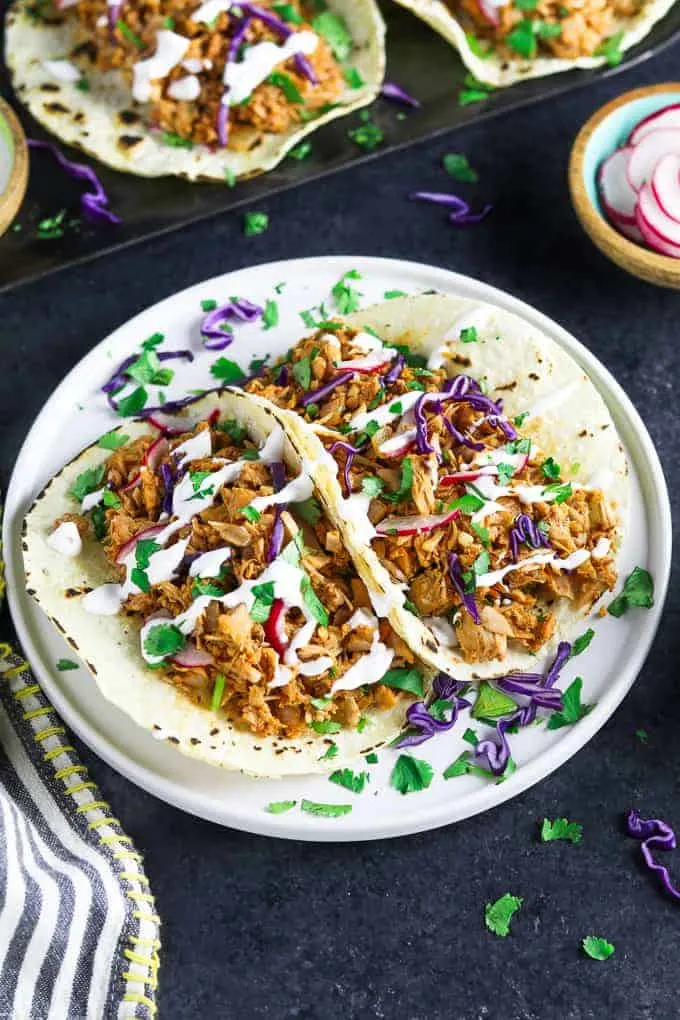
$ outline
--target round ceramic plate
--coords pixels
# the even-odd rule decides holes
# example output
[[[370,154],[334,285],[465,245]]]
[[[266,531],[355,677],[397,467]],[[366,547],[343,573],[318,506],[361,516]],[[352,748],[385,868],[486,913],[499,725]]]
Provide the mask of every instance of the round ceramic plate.
[[[64,379],[35,421],[18,459],[7,496],[4,537],[10,607],[23,648],[53,704],[76,733],[111,766],[154,795],[193,814],[239,829],[290,838],[325,840],[357,840],[402,835],[443,825],[491,808],[544,778],[588,742],[616,708],[636,678],[659,622],[669,575],[671,543],[670,507],[662,470],[648,433],[628,398],[596,358],[558,325],[520,301],[475,280],[424,265],[372,258],[332,257],[267,264],[219,277],[178,293],[132,319],[91,351]],[[398,751],[380,750],[378,764],[366,765],[371,780],[358,796],[320,776],[258,780],[191,761],[139,728],[103,698],[85,668],[59,673],[56,660],[74,655],[24,591],[20,531],[23,514],[46,481],[79,450],[116,423],[98,389],[119,362],[154,332],[164,333],[166,349],[193,348],[196,361],[180,374],[182,382],[167,388],[168,398],[214,384],[209,370],[218,355],[203,351],[199,333],[202,299],[224,301],[237,294],[264,305],[267,298],[278,302],[279,325],[265,330],[260,323],[238,327],[227,355],[247,368],[251,360],[282,353],[306,332],[301,313],[310,310],[316,320],[334,312],[333,285],[351,269],[361,275],[350,282],[361,291],[363,305],[382,300],[386,291],[418,292],[433,290],[494,303],[520,315],[563,345],[588,373],[609,406],[627,450],[631,468],[631,519],[622,554],[622,574],[627,574],[636,564],[651,570],[657,598],[651,611],[633,610],[621,618],[584,620],[584,630],[592,624],[596,635],[588,650],[564,669],[561,684],[563,690],[577,674],[583,677],[583,701],[595,707],[577,724],[552,731],[545,726],[531,727],[512,738],[517,771],[500,785],[469,775],[445,781],[441,772],[465,749],[466,712],[454,730],[439,735],[415,752],[435,768],[429,789],[404,796],[391,787],[389,779]],[[303,813],[299,807],[302,798],[315,802],[352,804],[352,813],[333,818]],[[266,812],[269,802],[296,801],[291,811],[277,815]]]

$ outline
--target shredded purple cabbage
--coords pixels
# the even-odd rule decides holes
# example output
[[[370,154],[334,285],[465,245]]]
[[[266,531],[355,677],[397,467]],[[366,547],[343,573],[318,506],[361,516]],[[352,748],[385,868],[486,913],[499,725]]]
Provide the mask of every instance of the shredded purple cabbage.
[[[458,375],[448,380],[444,386],[444,392],[448,398],[469,403],[472,408],[487,413],[489,424],[501,430],[507,439],[512,440],[518,437],[514,427],[503,415],[502,401],[495,402],[481,392],[479,385],[476,380],[464,375]]]
[[[284,535],[284,529],[282,519],[282,514],[288,504],[276,504],[274,520],[267,550],[267,562],[271,563],[280,553],[283,545]],[[279,492],[285,485],[285,465],[279,461],[272,461],[269,466],[275,491]]]
[[[381,94],[384,98],[404,104],[414,108],[420,108],[420,101],[406,91],[400,86],[393,82],[385,82],[381,89]]]
[[[511,756],[511,749],[506,734],[507,730],[515,720],[515,715],[498,720],[495,735],[498,739],[493,736],[480,740],[475,747],[475,754],[478,759],[483,759],[488,769],[496,776],[502,775],[505,771]]]
[[[338,440],[332,443],[328,450],[331,455],[340,447],[346,452],[346,458],[343,472],[343,476],[345,488],[345,495],[350,496],[352,489],[350,471],[355,456],[360,452],[359,448],[345,441]]]
[[[491,212],[493,207],[487,203],[479,213],[463,212],[452,212],[449,216],[449,221],[457,226],[463,226],[474,225],[482,221]]]
[[[140,354],[134,354],[127,357],[116,369],[110,378],[102,385],[101,389],[107,396],[107,402],[115,412],[118,408],[118,403],[113,396],[122,389],[130,380],[127,372],[132,365],[139,360]],[[177,350],[179,351],[157,352],[159,362],[177,359],[194,360],[194,355],[189,349]]]
[[[450,578],[455,589],[462,601],[463,605],[473,620],[474,624],[480,624],[481,620],[473,594],[466,592],[459,558],[457,554],[453,552],[449,554],[448,566]]]
[[[427,424],[424,412],[426,406],[436,401],[441,409],[441,405],[440,394],[434,393],[423,393],[418,399],[414,407],[414,415],[416,430],[416,446],[419,454],[424,454],[436,452],[434,446],[430,443],[428,435]]]
[[[461,198],[451,193],[444,193],[420,191],[416,191],[409,194],[409,200],[414,201],[422,201],[447,207],[452,209],[460,215],[465,216],[469,215],[469,205]]]
[[[270,11],[250,2],[243,2],[238,5],[244,14],[261,21],[281,36],[285,41],[292,33],[292,29],[282,20]],[[304,54],[297,54],[294,59],[297,71],[314,85],[318,84],[318,79],[311,65]]]
[[[353,378],[355,373],[351,372],[343,372],[317,389],[309,391],[302,396],[300,403],[304,408],[310,404],[316,403],[324,399],[339,386],[349,381]]]
[[[545,688],[542,683],[543,679],[542,675],[516,673],[518,674],[509,674],[495,681],[496,687],[509,694],[519,694],[528,698],[538,707],[544,708],[555,711],[562,708],[561,692],[554,688]],[[532,678],[537,675],[537,679]]]
[[[438,410],[441,415],[445,426],[454,440],[458,443],[467,447],[475,451],[480,451],[484,449],[484,444],[480,442],[476,442],[459,431],[456,427],[453,422],[448,419],[444,413],[440,400]]]
[[[202,393],[172,400],[167,401],[163,404],[150,407],[145,407],[137,418],[144,419],[157,413],[174,414],[186,407],[191,405],[201,400],[210,393],[219,393],[223,392],[224,387],[213,387],[203,391]]]
[[[549,539],[528,514],[522,513],[517,516],[509,537],[512,560],[515,564],[518,560],[519,544],[524,543],[534,549],[549,547]]]
[[[123,5],[123,1],[118,3],[111,3],[108,7],[108,20],[110,32],[113,33],[115,29],[120,16]]]
[[[399,353],[387,373],[383,377],[381,381],[383,387],[387,387],[394,384],[398,379],[405,366],[405,356]]]
[[[68,175],[74,179],[86,181],[94,190],[80,195],[81,209],[86,218],[93,222],[105,221],[112,224],[118,224],[122,222],[121,218],[108,208],[109,199],[103,186],[94,170],[89,166],[69,160],[56,145],[51,142],[29,138],[27,141],[30,148],[48,150]]]
[[[289,369],[287,364],[283,364],[280,368],[277,376],[275,381],[277,386],[287,386],[289,382]]]
[[[228,321],[233,320],[249,323],[254,322],[263,315],[263,308],[243,298],[234,298],[227,303],[210,312],[204,319],[200,329],[205,349],[213,351],[220,351],[229,346],[233,341],[233,333]]]
[[[161,508],[162,512],[171,515],[173,506],[173,495],[175,483],[173,474],[168,463],[162,463],[160,466],[160,472],[164,490]]]
[[[319,84],[319,79],[306,55],[302,53],[297,53],[294,57],[294,62],[296,69],[301,76],[306,77],[311,84],[315,86]]]
[[[646,866],[660,876],[662,885],[666,892],[674,899],[680,900],[680,889],[672,883],[668,869],[654,860],[653,850],[657,849],[665,851],[676,849],[677,845],[675,834],[672,828],[667,823],[660,819],[643,819],[635,809],[631,809],[626,818],[626,828],[627,834],[641,841],[641,850]]]
[[[437,720],[429,712],[424,702],[418,702],[411,705],[407,711],[406,716],[408,724],[419,732],[407,732],[395,745],[400,748],[420,745],[438,733],[449,730],[456,724],[460,712],[464,707],[469,707],[470,703],[467,699],[461,696],[466,689],[465,685],[444,673],[439,673],[433,680],[433,694],[435,700],[451,701],[451,714],[448,720]]]

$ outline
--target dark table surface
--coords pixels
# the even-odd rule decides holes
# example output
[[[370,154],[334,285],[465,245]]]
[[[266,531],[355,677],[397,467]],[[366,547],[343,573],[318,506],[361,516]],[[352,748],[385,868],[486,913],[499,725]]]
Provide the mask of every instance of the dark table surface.
[[[622,835],[621,816],[631,806],[680,826],[678,662],[680,658],[679,597],[673,577],[663,623],[639,681],[615,715],[586,748],[542,784],[490,813],[437,831],[397,840],[338,846],[283,842],[229,831],[180,813],[134,787],[84,749],[84,758],[145,858],[163,925],[160,1014],[169,1018],[216,1017],[232,1020],[345,1017],[393,1020],[670,1020],[680,1016],[677,975],[680,944],[678,905],[668,900],[638,864],[639,849]],[[679,296],[628,278],[599,254],[581,231],[570,208],[565,177],[569,147],[579,127],[597,106],[632,86],[673,79],[680,57],[678,44],[658,60],[607,83],[520,112],[274,198],[265,204],[272,223],[266,235],[244,239],[239,215],[232,214],[25,287],[1,298],[0,483],[6,489],[16,454],[32,420],[63,375],[102,337],[140,309],[200,279],[253,263],[294,256],[356,253],[414,259],[457,270],[511,291],[553,317],[587,343],[614,373],[640,410],[657,445],[673,498],[680,479],[680,420],[674,383],[680,376]],[[464,151],[480,172],[483,194],[496,208],[481,227],[456,232],[438,210],[405,201],[409,189],[442,187],[438,159],[444,151]],[[509,938],[499,940],[483,928],[484,904],[507,890],[525,898]],[[582,845],[537,843],[539,819],[560,815],[584,824]],[[579,940],[592,932],[615,942],[616,956],[601,964],[579,954]],[[680,882],[680,851],[669,859]],[[646,746],[633,733],[640,726],[650,733]],[[12,633],[5,615],[0,638]]]

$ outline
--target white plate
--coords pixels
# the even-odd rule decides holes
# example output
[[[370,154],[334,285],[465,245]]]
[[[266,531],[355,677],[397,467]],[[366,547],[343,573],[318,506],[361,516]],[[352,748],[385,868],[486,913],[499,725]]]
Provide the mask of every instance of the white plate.
[[[400,835],[432,828],[482,812],[512,797],[548,775],[584,745],[606,721],[636,679],[659,622],[668,581],[671,546],[670,508],[664,477],[650,438],[632,403],[600,362],[567,332],[529,306],[483,283],[426,265],[373,258],[330,257],[274,263],[232,273],[182,291],[132,319],[96,347],[65,378],[37,418],[20,453],[7,495],[4,531],[9,603],[19,637],[42,685],[63,718],[88,745],[115,769],[154,795],[193,814],[240,829],[283,837],[318,840],[358,840]],[[562,688],[578,673],[584,677],[584,701],[597,705],[579,724],[554,731],[535,726],[512,738],[517,772],[500,786],[467,776],[444,782],[440,773],[466,746],[461,739],[466,722],[414,751],[435,766],[435,778],[428,791],[402,796],[389,786],[389,774],[397,752],[382,750],[365,792],[357,797],[320,776],[259,781],[190,761],[137,727],[101,697],[85,669],[61,673],[54,668],[58,657],[74,655],[24,592],[19,530],[23,514],[45,482],[74,454],[115,423],[98,388],[115,366],[150,334],[159,331],[166,335],[166,349],[190,347],[198,354],[194,364],[181,372],[181,389],[168,388],[169,397],[209,384],[209,367],[218,355],[203,353],[198,330],[201,298],[223,301],[236,293],[261,303],[276,296],[280,310],[280,326],[264,332],[259,324],[240,327],[226,356],[245,362],[266,352],[280,354],[305,332],[298,312],[328,299],[333,284],[350,268],[360,271],[365,304],[381,299],[386,289],[416,293],[433,289],[499,305],[522,316],[562,344],[587,371],[608,404],[627,449],[632,471],[630,531],[623,550],[623,573],[641,564],[655,577],[656,603],[651,611],[634,610],[622,618],[591,621],[597,636],[588,650],[563,671]],[[352,803],[352,813],[336,819],[306,815],[297,808],[276,817],[263,810],[268,802],[304,797],[317,802]],[[279,296],[273,292],[281,280],[288,284]]]

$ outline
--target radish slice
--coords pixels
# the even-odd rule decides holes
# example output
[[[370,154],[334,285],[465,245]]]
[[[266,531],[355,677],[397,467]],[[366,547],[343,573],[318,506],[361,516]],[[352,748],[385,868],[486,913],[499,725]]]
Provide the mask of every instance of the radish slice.
[[[644,244],[645,240],[637,224],[638,223],[630,224],[621,222],[617,222],[615,225],[618,231],[630,240],[638,244]]]
[[[285,628],[285,606],[282,599],[278,598],[273,602],[269,616],[263,626],[266,639],[282,661],[289,644]]]
[[[138,471],[123,487],[121,491],[126,492],[132,489],[138,485],[141,479],[140,473]]]
[[[147,539],[152,537],[165,529],[166,525],[162,524],[157,524],[139,532],[120,547],[116,556],[116,563],[121,564],[141,539]]]
[[[642,235],[644,242],[653,250],[663,255],[675,258],[680,258],[680,246],[670,244],[656,232],[645,218],[640,205],[638,205],[636,215],[638,227]]]
[[[654,196],[659,207],[667,216],[676,222],[680,222],[680,155],[669,153],[660,160],[655,169],[650,183]]]
[[[417,429],[413,428],[397,434],[387,440],[379,446],[377,452],[382,456],[389,458],[396,458],[407,452],[413,445],[417,438]]]
[[[341,362],[337,366],[337,370],[341,372],[358,372],[362,374],[373,374],[381,370],[389,365],[392,359],[386,355],[384,351],[380,350],[374,350],[364,357]]]
[[[649,181],[658,162],[666,155],[671,153],[680,155],[680,128],[676,129],[669,128],[664,130],[652,130],[634,147],[628,163],[627,173],[630,183],[634,190],[639,192],[644,183]]]
[[[214,663],[214,659],[212,655],[197,648],[191,644],[187,644],[184,648],[179,651],[172,657],[171,661],[176,665],[188,668],[206,666],[210,665]]]
[[[175,436],[191,431],[196,423],[186,418],[168,415],[161,412],[157,412],[148,416],[145,420],[150,424],[166,435]]]
[[[497,6],[489,0],[478,0],[478,6],[481,13],[485,19],[491,26],[496,27],[500,26],[500,19]]]
[[[607,215],[611,218],[631,224],[635,224],[635,206],[637,195],[631,186],[627,176],[627,170],[633,149],[631,147],[617,150],[603,162],[598,171],[598,180],[600,195]]]
[[[676,103],[663,108],[649,115],[640,121],[630,134],[628,141],[629,146],[637,145],[642,139],[654,130],[670,128],[680,128],[680,104]]]
[[[428,516],[416,515],[400,517],[396,516],[388,517],[376,525],[376,532],[380,535],[396,534],[400,536],[415,535],[427,533],[439,527],[444,526],[459,516],[459,510],[453,510],[442,514]]]
[[[650,185],[644,184],[640,192],[638,206],[641,216],[652,232],[658,235],[666,244],[680,248],[680,222],[670,218],[662,209],[657,201]]]
[[[154,441],[148,448],[144,456],[143,461],[144,465],[152,471],[154,471],[161,459],[167,454],[169,447],[169,443],[165,437],[161,436]]]

